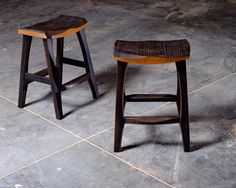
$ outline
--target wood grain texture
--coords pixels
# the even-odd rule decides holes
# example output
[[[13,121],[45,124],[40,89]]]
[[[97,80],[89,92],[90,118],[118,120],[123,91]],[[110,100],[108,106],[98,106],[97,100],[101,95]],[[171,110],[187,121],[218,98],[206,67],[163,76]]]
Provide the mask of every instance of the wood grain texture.
[[[125,41],[117,40],[114,45],[113,55],[113,59],[120,61],[129,63],[146,64],[150,64],[169,63],[173,62],[182,61],[188,59],[190,55],[190,46],[187,40],[183,38],[183,40],[160,41]]]
[[[167,124],[178,123],[180,122],[180,118],[177,116],[128,116],[124,117],[125,119],[125,123],[134,124],[145,124],[150,125]]]
[[[176,95],[166,94],[133,94],[131,95],[126,95],[125,98],[127,102],[167,102],[165,101],[171,102],[169,101],[175,102],[177,100],[177,96]]]
[[[38,23],[34,25],[22,28],[18,30],[18,33],[24,35],[40,38],[45,38],[43,39],[50,38],[60,38],[72,35],[78,32],[87,26],[88,23],[86,19],[81,17],[69,16],[65,15],[61,15],[53,19],[46,21]]]

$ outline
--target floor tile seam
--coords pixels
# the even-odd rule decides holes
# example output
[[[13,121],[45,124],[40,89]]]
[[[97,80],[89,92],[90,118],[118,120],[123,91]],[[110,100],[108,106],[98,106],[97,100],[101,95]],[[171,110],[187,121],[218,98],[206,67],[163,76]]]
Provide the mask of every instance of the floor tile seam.
[[[64,128],[57,124],[38,114],[27,108],[22,108],[26,111],[46,121],[51,124],[55,125],[56,127],[65,131],[66,132],[71,134],[76,137],[82,139],[80,140],[85,140],[90,139],[109,130],[113,128],[113,126],[105,129],[94,134],[89,136],[86,138],[84,138],[76,134],[71,131]],[[9,99],[5,97],[0,95],[0,99],[1,98],[17,106],[17,104]]]
[[[177,149],[175,153],[175,158],[173,166],[173,169],[172,178],[174,182],[178,182],[179,172],[178,165],[179,167],[180,156],[181,148],[179,147],[177,147]],[[181,138],[180,134],[179,137]]]
[[[173,154],[174,155],[176,156],[174,161],[173,162],[173,166],[172,164],[173,168],[173,172],[169,174],[171,175],[169,177],[168,179],[175,181],[173,182],[178,182],[178,172],[179,174],[178,170],[178,166],[177,168],[179,161],[179,156],[181,151],[181,147],[174,147],[177,149],[174,149]],[[152,143],[153,143],[153,146],[152,146],[154,150],[155,145],[154,142],[155,144],[155,138]],[[181,139],[181,135],[179,135],[179,139]]]
[[[0,176],[0,180],[7,177],[20,171],[26,168],[36,164],[53,156],[64,151],[73,147],[83,142],[85,142],[84,138],[83,140],[76,141],[75,143],[68,145],[67,146],[60,149],[54,152],[47,155],[46,156],[32,162],[25,165],[10,172],[4,175]]]
[[[44,120],[60,129],[70,134],[71,135],[72,135],[83,140],[85,138],[83,138],[77,134],[76,134],[73,132],[65,128],[50,120],[38,114],[27,108],[22,108],[29,112],[38,117]]]
[[[192,94],[197,93],[202,90],[211,86],[228,78],[236,74],[236,72],[235,72],[233,73],[232,73],[223,77],[208,84],[206,84],[206,85],[199,88],[195,90],[190,92],[189,95]]]
[[[76,137],[82,139],[79,142],[79,143],[85,141],[86,141],[92,138],[108,131],[114,128],[112,127],[114,126],[105,129],[96,133],[85,138],[82,137],[74,133],[73,132],[66,129],[49,120],[27,108],[22,108],[26,111],[44,120],[60,129],[68,133],[68,132],[73,135],[76,136]],[[17,106],[17,104],[9,99],[5,97],[0,95],[0,99],[1,98]],[[1,180],[1,176],[0,178]]]
[[[146,176],[150,177],[154,179],[158,182],[163,184],[171,188],[175,188],[175,187],[166,182],[155,176],[138,167],[123,159],[108,151],[93,143],[88,140],[84,139],[86,140],[83,140],[92,146],[106,153],[116,159],[129,166],[146,175]]]
[[[66,132],[71,134],[76,137],[81,139],[82,140],[88,140],[94,137],[110,130],[114,127],[113,126],[102,130],[96,133],[85,138],[82,137],[76,134],[71,131],[66,129],[55,123],[40,115],[27,108],[22,108],[26,111],[46,121],[51,124],[52,124],[58,128],[65,131]],[[9,102],[17,106],[18,105],[14,102],[5,97],[0,95],[0,99],[1,98],[8,101]]]
[[[83,141],[94,137],[98,135],[108,131],[113,128],[113,126],[102,130],[89,136],[85,138],[80,136],[72,131],[69,130],[59,125],[54,122],[53,122],[42,116],[26,108],[25,107],[26,111],[27,111],[38,117],[43,119],[44,120],[60,129],[65,131],[66,132],[71,134],[76,137],[81,139]]]
[[[112,127],[114,126],[107,128],[94,134],[83,139],[84,140],[88,140],[94,137],[104,133],[114,128]]]
[[[40,115],[25,107],[25,108],[22,109],[38,117],[39,118],[43,119],[43,120],[48,122],[48,123],[52,124],[58,128],[74,136],[83,140],[85,139],[89,139],[103,133],[108,131],[109,130],[113,128],[113,126],[102,130],[96,133],[85,138],[84,138],[73,132],[67,129],[65,129],[65,128],[46,118]],[[0,99],[1,98],[17,106],[17,104],[9,99],[5,97],[0,95]],[[130,112],[134,114],[136,113]]]
[[[83,139],[82,137],[76,134],[71,131],[66,129],[52,121],[34,112],[26,107],[22,108],[22,109],[36,116],[41,119],[42,119],[47,122],[54,125],[55,126],[64,131],[78,138]],[[11,104],[15,104],[13,105],[17,106],[17,104],[9,99],[1,95],[0,94],[0,98],[1,98],[11,103]]]
[[[188,95],[194,94],[199,92],[200,91],[213,85],[232,76],[236,74],[236,72],[234,73],[232,73],[223,77],[212,82],[208,84],[206,84],[206,85],[199,88],[188,93]],[[142,116],[149,113],[153,111],[161,108],[171,103],[172,102],[168,102],[166,103],[165,103],[159,106],[153,108],[140,114],[138,114],[138,116]]]

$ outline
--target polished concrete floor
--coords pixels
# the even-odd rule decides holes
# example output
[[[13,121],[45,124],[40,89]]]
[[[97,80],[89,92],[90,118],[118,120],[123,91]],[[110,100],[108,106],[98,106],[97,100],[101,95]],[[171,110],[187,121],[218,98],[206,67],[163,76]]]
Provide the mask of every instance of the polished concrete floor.
[[[124,187],[135,188],[236,188],[236,182],[236,11],[236,4],[223,1],[176,1],[172,0],[162,1],[121,1],[117,2],[109,0],[99,1],[76,1],[30,0],[26,1],[14,0],[2,0],[0,4],[0,121],[0,188],[32,188],[36,187],[81,188],[95,187],[102,188]],[[116,39],[133,40],[155,40],[176,39],[187,38],[191,45],[191,57],[188,63],[188,78],[191,140],[193,151],[189,153],[183,153],[179,124],[153,126],[137,125],[127,125],[124,130],[123,145],[125,149],[122,153],[113,153],[113,146],[116,62],[112,60],[112,45]],[[93,100],[88,84],[84,83],[73,89],[63,93],[63,109],[66,117],[60,121],[55,119],[49,86],[36,83],[30,84],[27,96],[27,106],[23,109],[17,108],[20,59],[22,38],[16,32],[18,28],[57,16],[63,14],[82,16],[87,18],[90,24],[86,31],[99,89],[101,96],[97,101]],[[126,85],[127,93],[176,93],[176,73],[174,63],[165,65],[129,65]],[[126,109],[126,114],[147,115],[172,114],[176,113],[175,105],[170,103],[129,103]],[[35,38],[32,45],[32,51],[30,59],[30,71],[34,72],[45,66],[42,41]],[[65,46],[65,55],[69,57],[80,58],[81,54],[76,36],[66,39]],[[64,66],[64,82],[80,74],[83,70],[68,66]]]

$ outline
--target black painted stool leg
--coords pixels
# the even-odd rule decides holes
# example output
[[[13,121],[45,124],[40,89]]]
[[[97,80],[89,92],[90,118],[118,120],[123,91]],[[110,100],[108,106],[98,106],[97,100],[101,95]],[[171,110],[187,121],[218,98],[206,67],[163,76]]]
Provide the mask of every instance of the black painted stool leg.
[[[22,52],[21,61],[20,79],[19,91],[18,102],[18,106],[19,108],[23,108],[25,105],[26,96],[28,85],[28,83],[26,79],[25,78],[25,73],[29,72],[28,71],[29,57],[32,40],[32,37],[24,35],[23,36]]]
[[[115,128],[114,147],[114,152],[119,152],[121,149],[122,135],[124,127],[124,115],[125,97],[125,91],[124,87],[125,79],[125,75],[127,64],[127,63],[122,62],[118,61],[117,64],[117,79],[116,98],[116,103],[115,122]]]
[[[179,61],[181,62],[176,62],[176,64],[178,75],[180,91],[180,123],[183,141],[184,150],[185,152],[189,152],[190,150],[190,140],[189,125],[189,121],[188,102],[188,98],[187,83],[186,64],[186,62],[184,61]]]
[[[94,72],[92,63],[89,51],[88,44],[86,38],[85,31],[83,28],[81,31],[77,33],[77,34],[81,47],[84,59],[84,61],[86,64],[86,71],[89,75],[89,82],[92,93],[94,99],[97,99],[99,96],[98,88],[97,88],[95,75]]]
[[[58,82],[60,85],[60,89],[62,84],[63,69],[63,65],[62,60],[63,56],[64,42],[64,38],[58,38],[57,41],[57,49],[56,60],[56,64],[58,71]]]
[[[51,83],[51,88],[54,105],[56,116],[57,119],[62,119],[63,117],[62,107],[61,100],[61,90],[60,85],[58,79],[58,72],[57,67],[55,67],[53,59],[54,59],[53,52],[53,40],[51,39],[43,39],[44,48],[45,52],[47,67],[48,69],[49,79]]]
[[[179,78],[179,74],[177,70],[177,86],[176,99],[177,97],[176,103],[178,111],[179,116],[180,114],[180,87]]]

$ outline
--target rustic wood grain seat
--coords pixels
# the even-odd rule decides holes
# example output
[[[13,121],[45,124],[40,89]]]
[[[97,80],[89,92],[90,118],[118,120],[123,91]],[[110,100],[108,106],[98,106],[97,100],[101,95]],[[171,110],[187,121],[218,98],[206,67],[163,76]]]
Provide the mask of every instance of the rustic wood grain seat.
[[[188,105],[187,78],[186,67],[186,59],[188,59],[190,55],[190,46],[187,40],[160,41],[123,41],[119,40],[114,43],[113,55],[113,59],[117,60],[117,77],[116,100],[115,126],[114,147],[114,151],[117,152],[121,151],[122,134],[125,124],[138,124],[155,125],[162,124],[179,123],[181,128],[184,152],[190,152],[189,118]],[[172,62],[176,64],[177,74],[177,90],[176,94],[127,94],[125,91],[125,78],[127,66],[129,63],[146,64],[155,64],[170,63]],[[178,113],[176,116],[125,116],[125,108],[126,102],[176,102]]]
[[[78,32],[82,29],[85,28],[88,23],[86,19],[82,17],[69,16],[65,15],[61,15],[53,19],[46,21],[38,23],[34,25],[22,28],[18,30],[18,33],[24,35],[41,38],[59,38],[68,36],[74,34]]]
[[[64,117],[63,114],[61,96],[61,92],[65,90],[69,89],[85,81],[88,81],[92,92],[93,98],[96,99],[100,96],[97,87],[91,58],[84,29],[87,24],[86,18],[79,17],[62,15],[53,19],[30,26],[19,29],[18,33],[23,35],[21,63],[20,81],[18,103],[18,108],[23,108],[25,105],[28,84],[35,81],[40,83],[47,84],[51,86],[51,91],[54,104],[55,113],[57,119],[61,119]],[[43,42],[44,49],[46,60],[46,68],[33,73],[28,72],[30,50],[33,37],[41,38]],[[83,57],[83,60],[77,60],[69,58],[64,56],[64,38],[73,34],[77,35],[80,45]],[[63,64],[66,64],[74,66],[83,68],[85,69],[85,73],[65,83],[63,83]],[[54,57],[53,42],[55,37],[56,45],[56,54]]]
[[[117,40],[114,45],[113,59],[123,61],[129,63],[150,64],[167,63],[179,61],[188,59],[190,54],[190,46],[187,40],[183,40],[161,41],[125,41]]]

